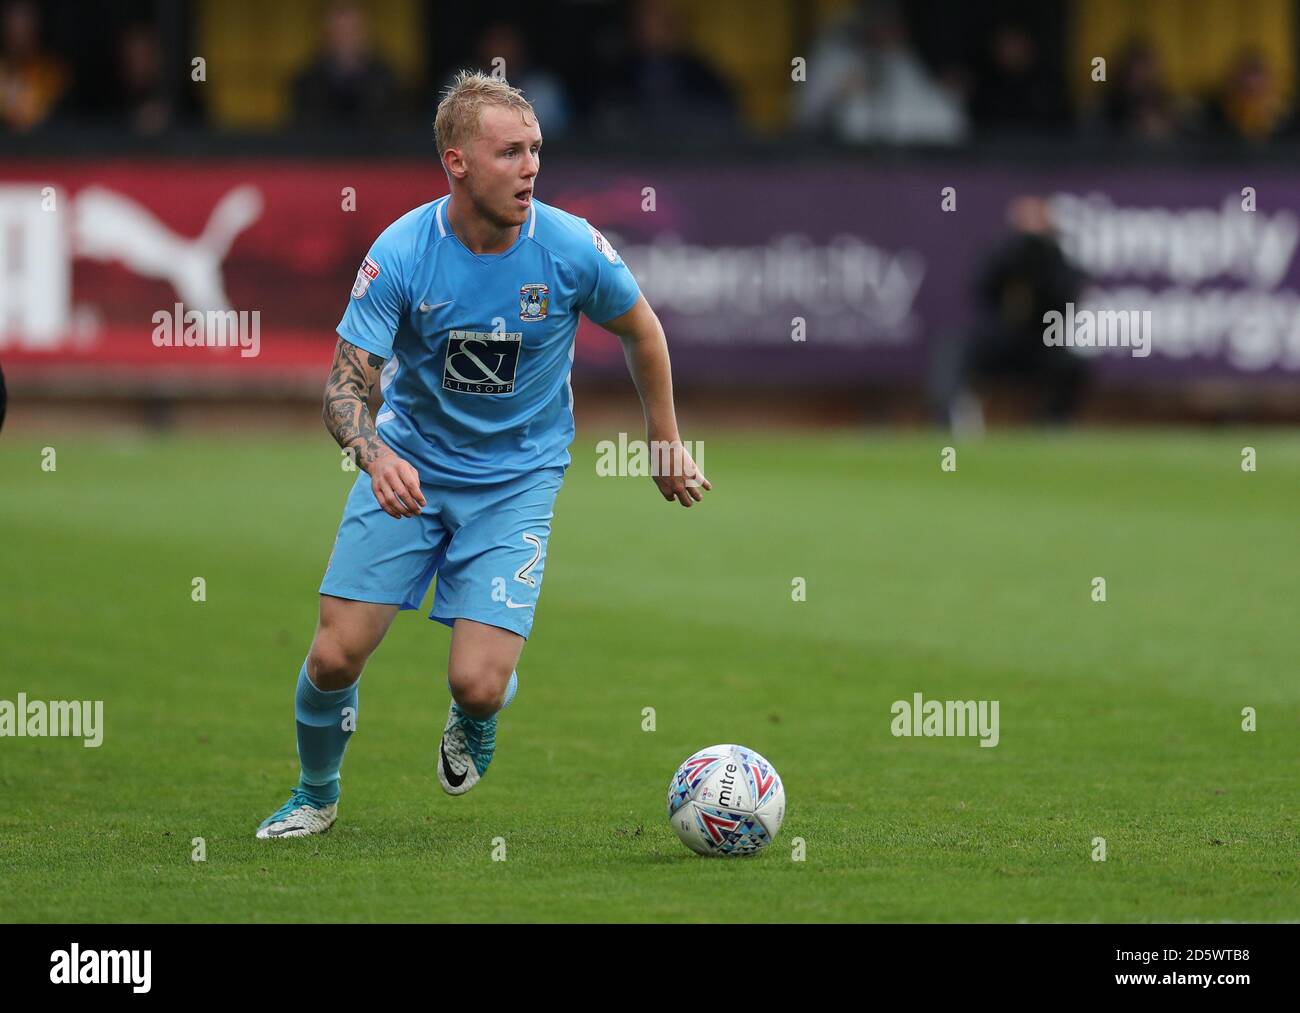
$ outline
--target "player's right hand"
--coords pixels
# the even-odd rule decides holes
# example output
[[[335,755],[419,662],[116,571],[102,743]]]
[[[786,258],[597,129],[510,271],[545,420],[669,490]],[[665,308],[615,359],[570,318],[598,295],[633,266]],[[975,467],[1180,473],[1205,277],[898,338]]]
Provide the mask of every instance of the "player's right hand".
[[[369,473],[372,480],[372,491],[378,503],[387,513],[396,518],[417,516],[427,503],[421,489],[419,475],[413,466],[390,451],[376,459],[370,466]]]

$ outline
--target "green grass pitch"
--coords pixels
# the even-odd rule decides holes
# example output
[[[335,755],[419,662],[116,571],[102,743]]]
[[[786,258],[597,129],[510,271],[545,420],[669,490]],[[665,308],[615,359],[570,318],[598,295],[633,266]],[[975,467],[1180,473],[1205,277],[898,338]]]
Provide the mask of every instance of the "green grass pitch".
[[[291,691],[315,623],[316,591],[350,480],[326,436],[220,439],[57,438],[0,440],[0,699],[103,699],[103,746],[56,738],[0,738],[0,917],[5,921],[824,920],[1055,921],[1300,919],[1300,663],[1297,652],[1300,446],[1284,431],[1165,432],[998,436],[958,448],[956,472],[940,471],[940,435],[705,435],[712,494],[690,512],[662,502],[648,479],[595,477],[595,434],[580,434],[557,513],[536,627],[520,666],[521,695],[502,719],[496,760],[479,788],[456,800],[439,791],[433,766],[446,708],[447,629],[414,612],[401,615],[361,681],[359,724],[344,767],[339,823],[321,839],[257,842],[252,831],[296,782]],[[669,775],[696,748],[733,740],[762,751],[780,770],[789,813],[776,844],[754,859],[696,858],[673,837],[663,811]],[[893,737],[890,704],[919,692],[928,699],[999,700],[1000,744],[981,749],[976,739]],[[1242,472],[1244,445],[1258,449],[1258,471]],[[56,448],[57,471],[41,471],[42,445]],[[191,601],[191,579],[206,579],[207,602]],[[1091,581],[1106,577],[1108,601],[1093,602]],[[1242,708],[1256,708],[1258,730],[1242,730]],[[206,840],[207,861],[191,861],[193,837]],[[807,601],[792,601],[793,578],[807,580]],[[1106,862],[1092,861],[1094,837],[1106,838]],[[642,731],[644,707],[655,707],[656,731]],[[505,839],[506,861],[492,861],[494,838]],[[806,860],[792,861],[793,839],[806,841]]]

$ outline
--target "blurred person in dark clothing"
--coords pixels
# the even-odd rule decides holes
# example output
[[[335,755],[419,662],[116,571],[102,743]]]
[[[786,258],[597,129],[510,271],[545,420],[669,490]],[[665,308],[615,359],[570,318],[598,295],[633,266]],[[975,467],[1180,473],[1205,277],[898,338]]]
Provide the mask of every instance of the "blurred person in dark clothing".
[[[69,88],[71,76],[63,62],[40,48],[40,26],[37,8],[28,0],[11,0],[0,9],[0,123],[14,132],[26,132],[48,120]]]
[[[1032,35],[1020,25],[1007,23],[999,26],[990,35],[985,50],[975,62],[970,112],[976,125],[995,128],[1057,127],[1065,121],[1066,112],[1060,75],[1044,64],[1038,45]]]
[[[162,41],[155,26],[143,22],[126,26],[120,38],[118,51],[116,108],[132,132],[144,136],[159,134],[174,126],[178,120],[192,116],[196,109],[183,92],[170,88],[166,76],[166,59]]]
[[[510,84],[527,94],[539,122],[546,123],[547,135],[551,137],[562,135],[568,131],[572,118],[570,102],[558,77],[547,69],[534,65],[524,33],[513,23],[503,20],[490,23],[478,40],[477,55],[479,66],[490,75],[495,69],[494,60],[499,59],[504,62],[504,74]]]
[[[1223,89],[1212,105],[1212,124],[1222,132],[1250,141],[1264,141],[1290,128],[1289,116],[1290,108],[1274,73],[1261,51],[1250,49],[1242,52],[1233,63]]]
[[[1106,99],[1102,112],[1107,127],[1115,133],[1130,139],[1150,141],[1168,140],[1181,133],[1190,111],[1180,106],[1166,85],[1159,54],[1147,40],[1134,40],[1126,48],[1119,61],[1111,84],[1107,86]]]
[[[365,125],[377,119],[382,120],[396,112],[399,105],[399,80],[386,62],[371,47],[364,14],[358,5],[348,0],[339,0],[329,7],[324,20],[324,45],[322,51],[297,77],[293,86],[295,117],[301,125]]]
[[[990,249],[977,268],[973,293],[975,321],[966,338],[940,347],[931,366],[931,403],[941,422],[958,430],[982,428],[982,410],[972,387],[981,380],[995,377],[1013,379],[1037,402],[1039,420],[1057,424],[1067,422],[1076,411],[1089,371],[1086,363],[1068,347],[1049,347],[1044,344],[1045,314],[1053,310],[1064,312],[1066,302],[1076,302],[1083,285],[1083,275],[1067,262],[1054,235],[1048,205],[1040,196],[1024,196],[1014,199],[1008,207],[1009,232]]]
[[[601,115],[604,125],[610,130],[629,133],[700,134],[733,129],[737,123],[737,105],[731,89],[720,75],[684,47],[677,12],[666,0],[639,0],[632,12],[632,52],[616,62]]]

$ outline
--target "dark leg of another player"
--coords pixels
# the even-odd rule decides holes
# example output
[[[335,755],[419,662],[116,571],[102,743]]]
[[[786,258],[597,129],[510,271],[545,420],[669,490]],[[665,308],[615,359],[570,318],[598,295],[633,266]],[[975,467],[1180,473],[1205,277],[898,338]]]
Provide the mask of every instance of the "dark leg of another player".
[[[1045,422],[1054,425],[1065,425],[1075,417],[1087,387],[1089,376],[1088,364],[1067,349],[1061,348],[1044,349],[1043,383],[1045,388],[1043,410]],[[1048,357],[1049,352],[1054,354]]]
[[[964,411],[963,401],[978,405],[976,386],[981,379],[1018,372],[1013,343],[995,319],[981,319],[967,331],[951,333],[937,337],[929,362],[927,381],[927,400],[932,417],[937,424],[946,428],[957,428],[959,415]]]
[[[963,359],[965,344],[964,335],[950,332],[937,335],[933,343],[927,367],[926,384],[927,409],[934,424],[946,428],[951,427],[953,406],[963,387]]]

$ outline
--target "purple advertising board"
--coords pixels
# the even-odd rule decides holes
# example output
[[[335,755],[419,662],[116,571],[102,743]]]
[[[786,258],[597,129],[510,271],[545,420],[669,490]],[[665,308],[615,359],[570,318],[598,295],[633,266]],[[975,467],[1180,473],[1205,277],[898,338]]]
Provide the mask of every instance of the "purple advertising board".
[[[972,279],[984,253],[1006,233],[1006,207],[1016,195],[1037,194],[1048,200],[1064,254],[1086,277],[1076,314],[1123,314],[1150,328],[1147,355],[1128,345],[1077,349],[1095,360],[1101,376],[1137,382],[1207,376],[1300,376],[1300,224],[1300,182],[1284,176],[1227,170],[1197,173],[1144,169],[1026,172],[984,168],[914,170],[777,170],[720,177],[664,177],[654,191],[662,221],[628,216],[610,227],[648,296],[668,325],[675,347],[705,369],[730,375],[825,381],[920,376],[931,344],[943,335],[960,335],[972,323]],[[806,322],[801,341],[795,339],[797,317]]]

